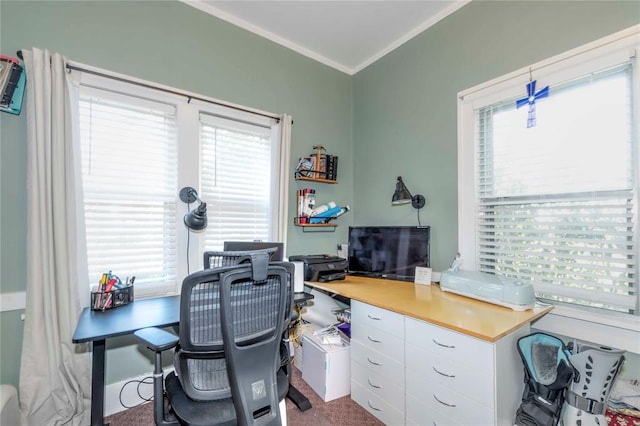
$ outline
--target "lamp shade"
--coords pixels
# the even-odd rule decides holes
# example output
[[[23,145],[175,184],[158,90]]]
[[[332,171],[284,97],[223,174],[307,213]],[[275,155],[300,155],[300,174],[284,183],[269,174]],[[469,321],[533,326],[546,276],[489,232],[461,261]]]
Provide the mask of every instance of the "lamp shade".
[[[205,229],[207,225],[207,220],[206,203],[202,202],[197,208],[186,213],[184,217],[184,223],[187,228],[197,231]]]
[[[412,202],[412,196],[411,194],[403,182],[402,178],[398,175],[395,192],[392,197],[392,205],[400,205],[407,204]]]
[[[426,204],[426,200],[424,196],[420,194],[412,195],[404,183],[401,177],[398,175],[395,192],[392,197],[392,205],[402,205],[411,203],[414,208],[419,209],[423,208]]]
[[[191,230],[197,231],[205,229],[207,225],[207,210],[206,203],[202,201],[198,195],[196,190],[191,187],[183,187],[179,195],[182,201],[188,204],[197,201],[200,203],[198,207],[193,210],[187,212],[184,217],[184,223],[187,228]]]

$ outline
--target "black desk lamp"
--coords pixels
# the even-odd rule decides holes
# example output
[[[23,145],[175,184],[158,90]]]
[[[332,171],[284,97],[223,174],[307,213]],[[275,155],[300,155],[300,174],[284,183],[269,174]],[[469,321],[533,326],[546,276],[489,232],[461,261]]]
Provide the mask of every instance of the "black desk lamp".
[[[419,209],[423,208],[426,204],[426,200],[424,196],[419,194],[413,196],[407,188],[402,179],[401,176],[398,176],[395,191],[392,198],[392,205],[401,205],[411,203],[414,208]]]
[[[187,228],[191,230],[198,231],[205,229],[207,225],[207,212],[206,203],[200,199],[196,190],[191,187],[185,187],[181,189],[179,196],[182,201],[188,204],[195,202],[196,200],[200,203],[198,207],[187,212],[184,217],[184,223]]]

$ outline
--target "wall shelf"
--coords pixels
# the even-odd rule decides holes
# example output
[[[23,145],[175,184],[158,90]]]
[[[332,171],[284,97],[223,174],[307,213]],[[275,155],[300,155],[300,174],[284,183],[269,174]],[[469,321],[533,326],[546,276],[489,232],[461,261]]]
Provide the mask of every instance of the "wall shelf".
[[[297,176],[295,179],[299,181],[305,181],[322,183],[329,184],[337,184],[338,182],[337,180],[333,180],[321,178],[314,178],[302,176]]]
[[[302,223],[297,222],[299,221],[295,217],[294,221],[294,225],[303,228],[303,232],[335,232],[335,229],[338,225],[334,223],[322,223],[318,224]]]
[[[301,157],[296,168],[294,177],[296,181],[309,182],[313,182],[323,184],[338,184],[336,177],[338,157],[336,156],[322,154],[324,147],[317,145],[312,148],[317,151],[307,157]],[[302,232],[334,232],[338,224],[328,222],[336,218],[338,216],[323,218],[323,223],[310,223],[311,219],[312,211],[315,205],[315,188],[304,188],[297,191],[297,215],[294,219],[294,225],[302,228]],[[342,211],[336,214],[339,216]],[[327,179],[328,176],[333,179]]]

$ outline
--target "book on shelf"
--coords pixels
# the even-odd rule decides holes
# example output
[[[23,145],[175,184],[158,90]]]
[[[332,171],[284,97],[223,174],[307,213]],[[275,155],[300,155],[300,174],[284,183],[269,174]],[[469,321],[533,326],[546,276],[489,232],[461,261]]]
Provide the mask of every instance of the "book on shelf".
[[[315,207],[315,189],[308,188],[298,189],[298,206],[297,217],[299,223],[309,223],[308,220],[311,215],[313,210]]]
[[[301,157],[296,168],[296,175],[300,177],[314,177],[314,173],[313,173],[315,161],[315,157],[311,156],[312,157]]]
[[[337,180],[337,173],[338,157],[333,155],[326,155],[326,179],[331,180]]]

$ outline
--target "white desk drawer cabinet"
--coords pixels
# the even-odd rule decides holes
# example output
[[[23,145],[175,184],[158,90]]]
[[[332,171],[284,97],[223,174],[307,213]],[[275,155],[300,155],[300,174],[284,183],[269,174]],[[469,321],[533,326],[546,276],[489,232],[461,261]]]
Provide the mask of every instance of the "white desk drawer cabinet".
[[[529,333],[529,326],[523,326],[495,342],[488,342],[412,318],[406,317],[405,322],[406,347],[406,414],[407,424],[427,424],[498,425],[512,425],[523,391],[523,368],[516,349],[516,339]],[[448,419],[446,424],[441,419]]]
[[[404,410],[399,409],[371,392],[359,383],[352,381],[351,388],[351,398],[386,425],[393,426],[404,424]]]
[[[360,302],[356,301],[352,301],[351,308],[351,325],[359,330],[366,330],[373,328],[386,332],[404,341],[404,316],[400,314]],[[353,335],[353,327],[352,332]]]
[[[404,393],[403,380],[391,380],[383,375],[379,374],[375,371],[356,362],[351,365],[351,371],[352,379],[382,400],[387,402],[394,407],[402,407],[404,404]]]
[[[492,344],[484,343],[490,350],[487,354],[471,352],[466,361],[459,361],[453,353],[450,357],[440,356],[414,345],[408,341],[406,345],[406,364],[412,375],[419,376],[421,380],[447,387],[456,392],[469,397],[488,407],[493,407],[494,397],[492,384],[494,380],[493,357],[491,348]],[[413,389],[409,384],[409,373],[407,379],[407,392],[420,395],[424,390]],[[462,348],[457,348],[456,352],[463,352]]]
[[[372,327],[362,327],[362,325],[354,325],[357,323],[351,322],[351,339],[359,343],[363,346],[384,356],[388,357],[393,360],[402,360],[404,357],[404,340],[396,336]]]
[[[412,319],[406,322],[406,329],[407,341],[416,346],[425,349],[430,353],[437,355],[450,360],[454,363],[484,365],[488,362],[492,362],[493,350],[493,345],[489,342],[484,341],[417,320]]]
[[[351,322],[351,395],[352,399],[382,421],[388,425],[404,424],[405,388],[405,366],[404,317],[405,316],[356,301],[352,301],[351,308],[352,313]]]
[[[419,423],[424,423],[423,419],[432,416],[439,417],[432,413],[437,413],[443,418],[448,419],[453,422],[465,425],[491,425],[495,424],[492,406],[486,406],[462,393],[457,392],[448,387],[433,381],[421,374],[407,374],[406,383],[407,400],[406,415],[408,420]],[[485,392],[493,393],[491,382],[487,385],[478,383],[473,386],[484,387]]]
[[[405,367],[403,358],[392,358],[376,351],[367,346],[362,344],[359,341],[351,339],[351,364],[357,363],[365,369],[365,371],[374,373],[385,380],[399,385],[404,386],[404,377]],[[364,384],[367,383],[367,377],[355,375],[356,379]],[[361,368],[355,371],[363,371]]]
[[[432,407],[426,409],[427,405],[425,403],[424,399],[418,399],[412,395],[407,395],[407,405],[406,426],[470,426],[461,424]]]

